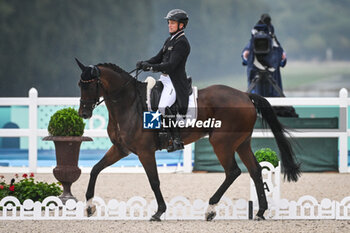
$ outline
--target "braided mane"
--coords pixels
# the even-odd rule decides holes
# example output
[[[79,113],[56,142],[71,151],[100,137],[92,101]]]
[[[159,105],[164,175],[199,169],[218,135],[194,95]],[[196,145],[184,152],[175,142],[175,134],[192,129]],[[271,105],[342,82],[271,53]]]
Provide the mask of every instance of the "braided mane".
[[[118,73],[122,74],[126,74],[126,75],[131,77],[131,75],[120,67],[112,63],[100,63],[96,65],[99,66],[103,67],[108,68]]]

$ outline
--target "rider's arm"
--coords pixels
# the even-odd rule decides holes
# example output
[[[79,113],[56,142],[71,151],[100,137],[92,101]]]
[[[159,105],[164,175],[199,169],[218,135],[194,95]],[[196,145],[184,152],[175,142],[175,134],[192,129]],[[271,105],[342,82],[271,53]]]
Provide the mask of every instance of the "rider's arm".
[[[162,62],[163,56],[163,48],[168,41],[170,39],[168,38],[165,42],[163,46],[158,53],[158,54],[146,61],[144,61],[150,64],[158,64]]]
[[[162,60],[162,49],[161,49],[156,56],[153,57],[146,61],[144,62],[147,62],[151,64],[157,64],[161,62]]]
[[[180,40],[182,41],[179,41],[174,45],[172,53],[171,53],[169,61],[167,62],[152,65],[152,69],[155,71],[159,71],[168,74],[173,72],[171,71],[174,71],[180,62],[187,57],[190,51],[189,44],[184,41]]]

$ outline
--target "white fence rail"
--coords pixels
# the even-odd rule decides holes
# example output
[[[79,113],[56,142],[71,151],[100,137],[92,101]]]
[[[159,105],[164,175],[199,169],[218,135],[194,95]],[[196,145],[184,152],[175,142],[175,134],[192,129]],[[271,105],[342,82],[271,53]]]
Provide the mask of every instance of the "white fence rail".
[[[350,135],[350,131],[348,128],[348,107],[350,104],[350,100],[348,97],[348,91],[344,88],[339,91],[339,97],[295,98],[267,98],[272,105],[285,106],[291,106],[295,105],[302,106],[338,106],[340,110],[339,117],[339,129],[298,129],[298,132],[293,132],[290,134],[294,137],[333,137],[339,139],[339,172],[343,173],[350,172],[350,168],[348,166],[348,138]],[[29,143],[28,149],[29,157],[29,166],[28,171],[33,172],[39,172],[37,166],[37,153],[38,137],[43,137],[49,135],[46,129],[37,129],[38,114],[37,110],[39,105],[79,105],[79,97],[69,98],[61,98],[39,97],[36,88],[31,88],[29,92],[29,98],[0,98],[0,106],[29,106],[29,129],[0,129],[0,137],[29,137]],[[185,145],[183,167],[176,171],[191,172],[192,170],[192,145]],[[92,137],[108,137],[106,130],[98,129],[86,129],[84,135]],[[268,137],[273,137],[272,132],[260,130],[255,130],[252,137],[259,137],[257,138]]]
[[[75,200],[71,199],[64,203],[57,197],[48,197],[41,202],[34,202],[31,200],[25,200],[22,205],[14,196],[8,196],[0,200],[0,221],[3,220],[148,220],[157,211],[157,205],[155,199],[149,202],[142,197],[136,196],[131,198],[126,202],[113,199],[106,202],[101,197],[94,197],[92,204],[96,206],[96,212],[92,217],[88,218],[85,212],[86,203],[81,201],[76,202]],[[350,196],[343,198],[340,202],[325,198],[319,202],[313,197],[309,195],[302,196],[296,201],[290,201],[280,198],[280,165],[276,168],[271,164],[267,162],[261,162],[260,164],[263,169],[263,180],[269,208],[265,215],[269,219],[327,219],[350,220]],[[192,202],[188,199],[182,196],[178,196],[171,199],[167,204],[167,211],[162,217],[163,220],[204,220],[205,213],[208,211],[208,201],[197,199]],[[226,220],[233,219],[249,219],[249,202],[243,198],[235,201],[224,196],[215,207],[217,215],[214,219],[222,219]],[[250,199],[253,203],[252,213],[258,212],[258,202],[254,185],[252,179],[250,181]]]
[[[8,196],[0,200],[0,221],[3,220],[149,220],[158,208],[155,199],[149,202],[145,199],[139,196],[133,197],[126,202],[113,199],[106,202],[101,198],[95,196],[92,203],[96,205],[96,213],[91,218],[87,217],[85,211],[86,203],[69,199],[64,205],[59,198],[54,196],[48,197],[41,202],[34,202],[31,200],[26,200],[22,205],[16,197]],[[286,199],[281,199],[278,205],[268,210],[266,214],[267,219],[283,220],[284,219],[323,219],[350,220],[350,196],[343,198],[340,202],[329,199],[324,199],[319,202],[312,196],[306,195],[301,197],[296,201],[289,201]],[[163,220],[204,220],[206,212],[208,208],[208,202],[198,199],[192,202],[188,199],[182,196],[178,196],[171,199],[167,204],[167,212],[160,218]],[[235,201],[224,196],[215,208],[217,214],[214,220],[238,220],[249,219],[248,200],[240,199]]]

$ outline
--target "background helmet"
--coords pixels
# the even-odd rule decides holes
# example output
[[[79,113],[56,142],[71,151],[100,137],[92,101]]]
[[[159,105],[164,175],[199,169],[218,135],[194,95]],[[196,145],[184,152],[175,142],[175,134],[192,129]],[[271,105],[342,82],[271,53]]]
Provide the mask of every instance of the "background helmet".
[[[174,9],[170,11],[169,11],[166,17],[164,18],[167,20],[173,20],[178,22],[179,23],[183,23],[185,28],[187,24],[189,19],[187,14],[184,10],[178,9]]]
[[[262,14],[260,20],[267,25],[270,25],[271,23],[271,18],[269,14],[265,13],[266,14]]]

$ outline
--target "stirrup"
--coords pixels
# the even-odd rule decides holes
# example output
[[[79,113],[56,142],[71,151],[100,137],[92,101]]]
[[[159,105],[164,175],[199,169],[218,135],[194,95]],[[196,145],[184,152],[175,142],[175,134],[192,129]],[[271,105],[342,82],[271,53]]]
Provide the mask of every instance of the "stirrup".
[[[168,152],[175,152],[173,151],[184,149],[184,145],[183,141],[182,141],[179,139],[174,139],[171,141],[171,145],[170,142],[167,149]]]

